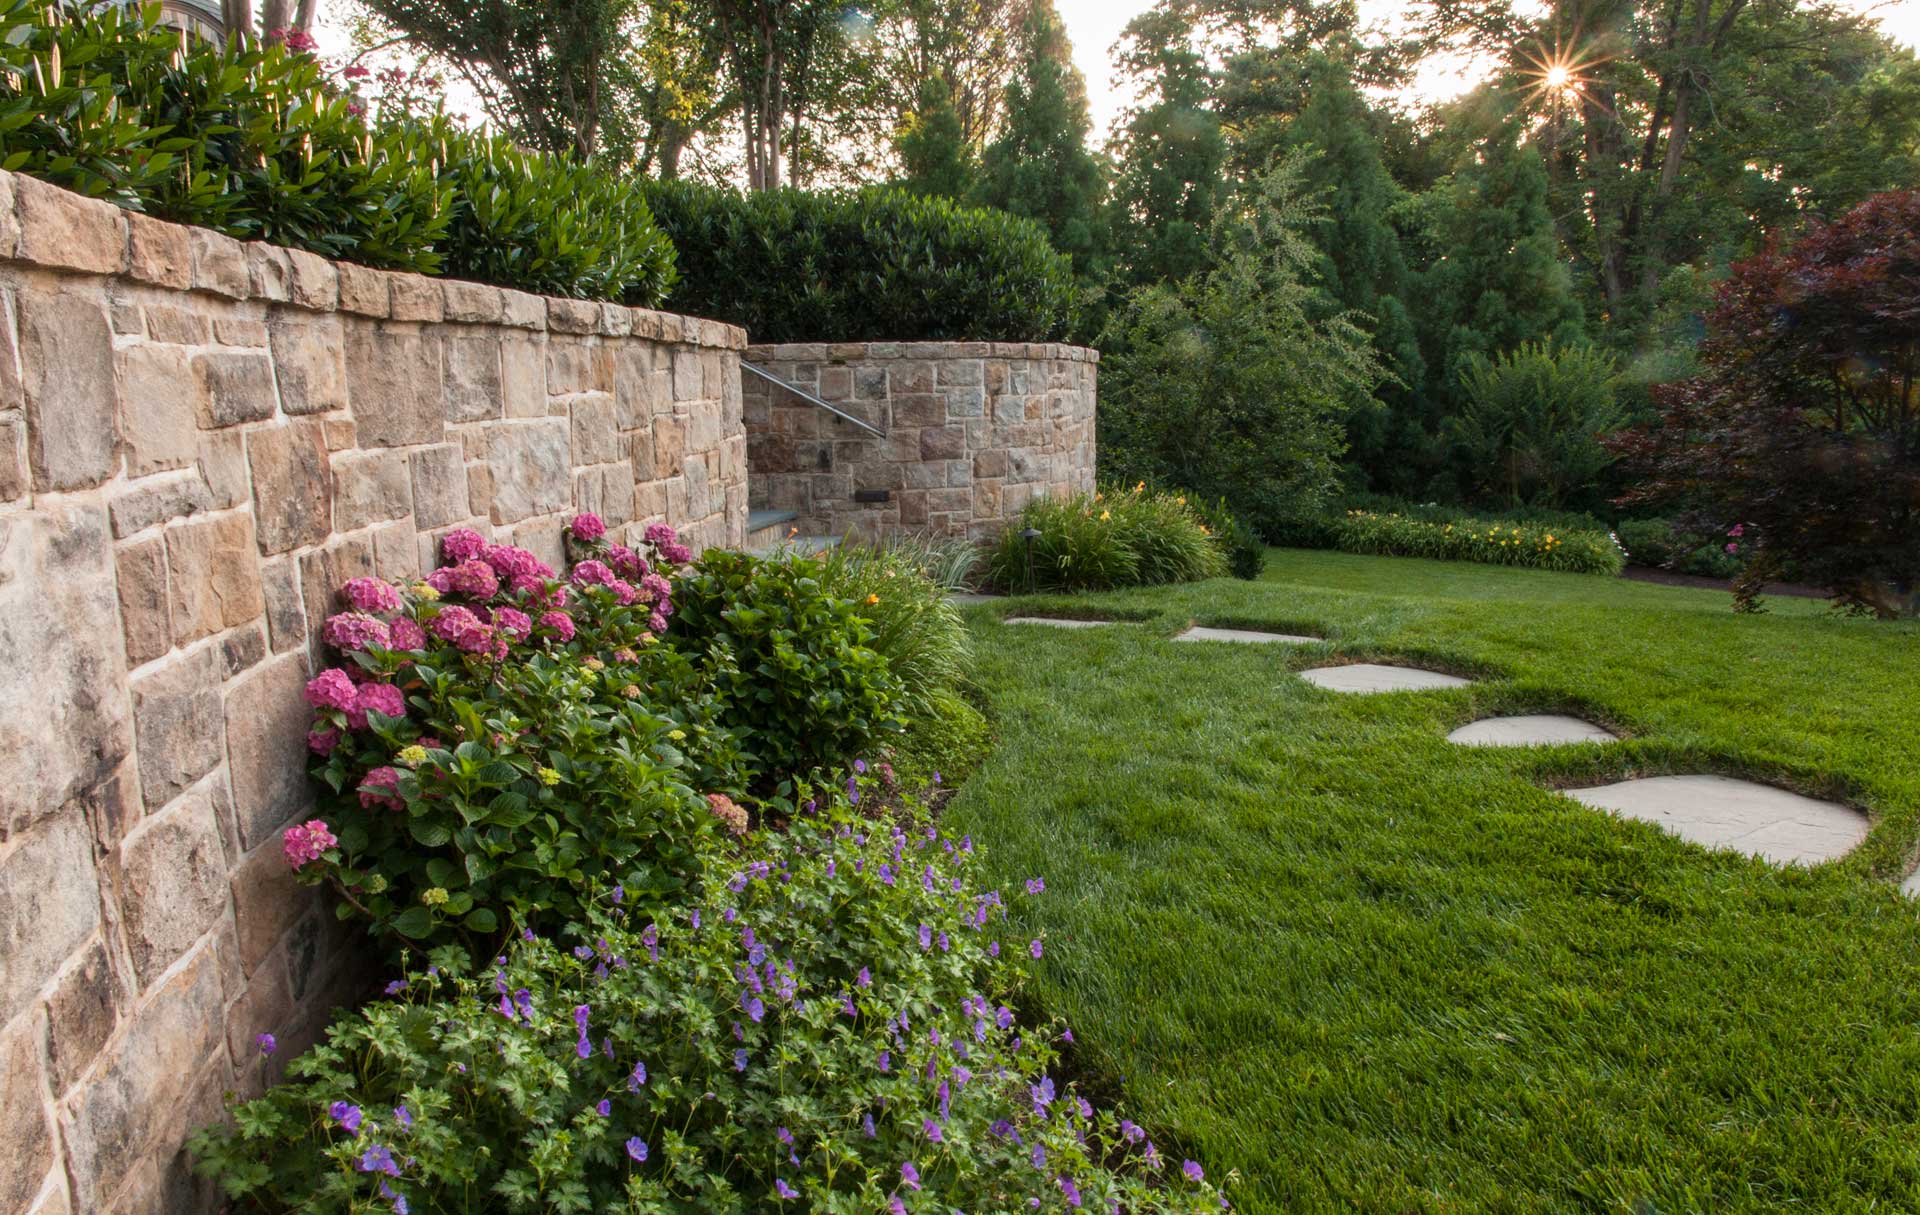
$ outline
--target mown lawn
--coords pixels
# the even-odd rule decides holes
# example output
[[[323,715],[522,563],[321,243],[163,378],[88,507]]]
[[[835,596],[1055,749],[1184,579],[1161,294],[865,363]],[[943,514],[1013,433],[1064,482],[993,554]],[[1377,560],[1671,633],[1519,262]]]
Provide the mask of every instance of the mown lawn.
[[[1025,913],[1048,940],[1031,997],[1076,1029],[1082,1071],[1115,1087],[1132,1115],[1216,1173],[1239,1170],[1238,1208],[1250,1212],[1920,1211],[1920,914],[1896,893],[1920,820],[1920,627],[1830,618],[1822,604],[1775,600],[1770,616],[1735,617],[1725,595],[1578,576],[1396,559],[1274,551],[1264,579],[969,608],[999,747],[947,810],[950,824],[985,839],[1001,880],[1044,874],[1049,891]],[[1686,771],[1740,775],[1855,803],[1875,818],[1871,837],[1849,860],[1807,872],[1701,849],[1553,795],[1549,787]],[[1453,748],[1444,734],[1489,713],[1556,710],[1578,712],[1629,737],[1607,748],[1514,751]],[[1292,676],[1330,658],[1415,660],[1484,681],[1460,690],[1353,697],[1321,691]],[[1190,621],[1326,635],[1317,649],[1167,642]],[[1137,619],[1126,627],[1073,631],[1000,625],[1000,616],[1034,611]]]

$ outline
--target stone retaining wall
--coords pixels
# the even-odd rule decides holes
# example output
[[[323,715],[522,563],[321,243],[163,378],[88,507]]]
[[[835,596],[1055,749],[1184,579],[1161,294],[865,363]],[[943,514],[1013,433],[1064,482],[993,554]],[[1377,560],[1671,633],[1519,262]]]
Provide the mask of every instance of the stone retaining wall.
[[[753,375],[744,378],[752,506],[800,513],[793,526],[806,535],[880,534],[905,531],[948,537],[991,538],[1033,497],[1093,489],[1098,351],[1070,346],[972,343],[866,343],[751,346],[744,357],[888,433],[883,440]],[[886,491],[886,501],[855,502],[858,491]]]
[[[592,508],[616,528],[665,519],[698,544],[742,542],[747,498],[736,329],[706,321],[359,268],[152,220],[21,177],[0,176],[0,901],[0,1212],[132,1214],[214,1209],[218,1202],[186,1173],[182,1139],[218,1114],[224,1090],[256,1091],[364,981],[363,949],[283,864],[278,831],[307,806],[304,685],[313,666],[312,637],[344,579],[368,573],[407,579],[431,568],[438,535],[465,524],[514,540],[559,565],[562,518]],[[254,1038],[276,1034],[280,1051],[263,1061]]]

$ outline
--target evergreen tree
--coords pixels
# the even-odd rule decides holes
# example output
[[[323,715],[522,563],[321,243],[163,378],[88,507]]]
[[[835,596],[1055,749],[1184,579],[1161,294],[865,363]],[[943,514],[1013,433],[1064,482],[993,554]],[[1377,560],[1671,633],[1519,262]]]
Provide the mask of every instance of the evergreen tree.
[[[913,193],[963,199],[975,185],[975,167],[959,116],[952,103],[951,91],[943,78],[936,76],[928,78],[920,88],[917,107],[910,123],[896,136],[895,147],[904,168],[898,184]]]
[[[1039,222],[1048,230],[1056,248],[1071,257],[1079,274],[1089,273],[1101,248],[1100,215],[1104,185],[1100,164],[1086,147],[1090,124],[1084,81],[1070,59],[1070,44],[1050,0],[1037,0],[1022,29],[1023,54],[1019,72],[1006,86],[1006,127],[985,152],[975,200]]]
[[[1148,81],[1153,101],[1133,113],[1119,141],[1118,167],[1109,213],[1120,286],[1179,281],[1210,267],[1208,233],[1214,214],[1231,187],[1226,180],[1228,141],[1212,105],[1212,81],[1204,59],[1190,48],[1183,16],[1157,9],[1133,20],[1126,33],[1131,45],[1124,62],[1130,73]]]

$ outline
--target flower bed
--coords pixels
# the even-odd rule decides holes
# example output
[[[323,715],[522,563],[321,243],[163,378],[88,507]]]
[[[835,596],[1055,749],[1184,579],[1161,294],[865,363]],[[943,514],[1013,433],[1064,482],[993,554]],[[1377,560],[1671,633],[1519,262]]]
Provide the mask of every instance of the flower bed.
[[[247,1211],[419,1211],[1048,1210],[1202,1211],[1224,1202],[1194,1161],[1174,1168],[1141,1127],[1094,1108],[1057,1071],[1065,1027],[1021,1022],[1014,1005],[1024,966],[1044,945],[1012,936],[1008,904],[1045,891],[1037,878],[1015,897],[973,883],[974,841],[945,838],[885,763],[767,769],[755,755],[769,737],[804,728],[862,750],[881,733],[838,695],[783,700],[738,672],[748,649],[797,688],[839,686],[794,656],[832,651],[871,668],[861,604],[834,597],[810,560],[710,553],[695,565],[669,529],[650,529],[638,549],[613,544],[597,518],[581,515],[569,528],[574,562],[564,579],[526,552],[460,531],[444,539],[444,566],[411,587],[356,578],[323,633],[343,661],[313,679],[315,773],[328,790],[316,817],[284,833],[286,861],[405,959],[382,999],[340,1016],[324,1044],[289,1065],[289,1079],[195,1138],[197,1162]],[[864,684],[879,717],[899,716],[900,681]],[[897,814],[867,819],[878,801]]]
[[[1624,567],[1624,553],[1609,533],[1556,527],[1537,523],[1494,522],[1465,516],[1450,520],[1424,519],[1396,513],[1383,513],[1354,509],[1310,529],[1317,546],[1364,554],[1455,560],[1614,576]]]

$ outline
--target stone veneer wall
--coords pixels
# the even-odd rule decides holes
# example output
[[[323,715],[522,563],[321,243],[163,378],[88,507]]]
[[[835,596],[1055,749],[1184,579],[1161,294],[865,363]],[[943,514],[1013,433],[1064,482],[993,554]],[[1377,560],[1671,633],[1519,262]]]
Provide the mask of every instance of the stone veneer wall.
[[[795,526],[805,535],[881,534],[905,531],[948,537],[991,538],[1035,496],[1092,490],[1094,481],[1098,351],[1071,346],[986,343],[867,343],[752,346],[744,357],[889,433],[883,440],[753,375],[743,377],[752,507],[799,511]],[[853,496],[859,490],[888,490],[886,503],[858,503]]]
[[[314,892],[290,881],[278,830],[307,806],[304,686],[315,658],[311,639],[344,579],[368,573],[408,579],[431,567],[439,534],[462,524],[513,539],[558,564],[563,516],[592,508],[616,527],[666,519],[699,543],[741,543],[747,493],[737,358],[745,335],[718,323],[360,268],[137,216],[22,177],[0,173],[0,1210],[109,1215],[213,1209],[207,1186],[187,1176],[181,1141],[217,1115],[224,1090],[252,1092],[318,1033],[330,1006],[359,992],[365,952]],[[281,1051],[264,1063],[254,1045],[258,1032],[277,1034]]]

